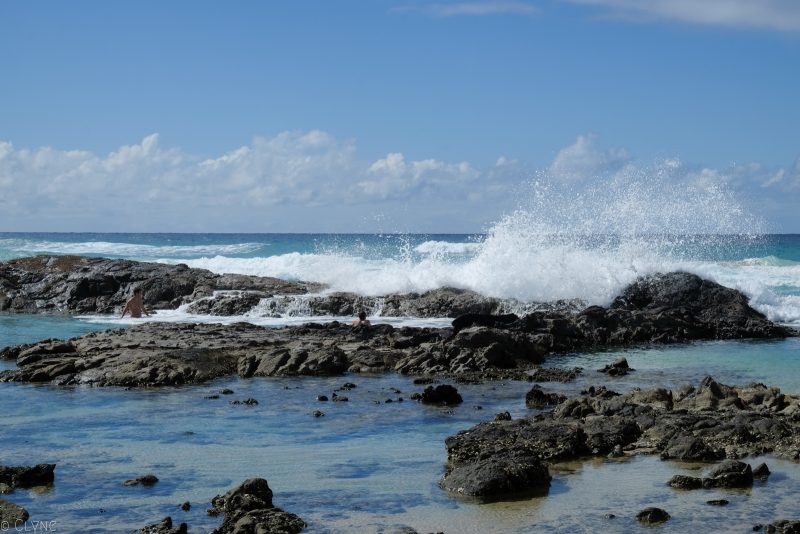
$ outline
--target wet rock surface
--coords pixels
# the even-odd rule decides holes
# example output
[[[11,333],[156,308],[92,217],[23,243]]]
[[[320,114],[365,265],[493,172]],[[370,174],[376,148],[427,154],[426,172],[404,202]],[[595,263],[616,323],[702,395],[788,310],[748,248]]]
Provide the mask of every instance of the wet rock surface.
[[[707,476],[702,478],[680,475],[675,475],[668,483],[672,488],[689,490],[703,488],[747,488],[752,486],[754,481],[753,471],[749,464],[735,460],[725,460],[713,468]]]
[[[139,486],[139,485],[147,487],[152,486],[159,482],[159,479],[155,475],[150,474],[142,476],[133,479],[125,480],[122,485],[129,486]]]
[[[472,312],[453,321],[454,328],[394,328],[388,325],[354,328],[336,322],[279,328],[264,328],[243,322],[230,325],[147,323],[126,329],[92,333],[69,340],[50,340],[0,349],[0,358],[16,360],[18,369],[0,373],[1,381],[48,382],[64,385],[86,384],[134,387],[177,385],[201,382],[235,373],[244,378],[259,376],[335,375],[350,372],[385,372],[448,377],[467,383],[491,379],[570,380],[580,369],[556,371],[539,367],[547,353],[594,349],[627,344],[749,337],[783,337],[797,334],[792,330],[771,323],[748,305],[742,294],[682,272],[645,278],[627,288],[609,309],[593,306],[573,316],[555,312],[536,312],[520,317],[509,314],[495,316]],[[58,262],[41,257],[24,259],[30,263],[53,263],[47,269],[59,271]],[[82,264],[89,259],[61,257],[58,261]],[[227,275],[217,278],[232,286],[238,278]],[[627,370],[627,362],[616,362],[611,369]],[[308,287],[295,284],[289,290],[305,291]],[[135,264],[138,270],[152,264]],[[674,443],[676,449],[690,444]],[[90,273],[101,268],[89,266]]]
[[[20,530],[23,528],[21,524],[29,519],[29,513],[23,508],[13,503],[0,499],[0,524],[10,527],[3,530],[11,530],[18,526]]]
[[[139,532],[143,534],[186,534],[188,531],[188,527],[186,523],[181,523],[177,526],[173,526],[173,519],[169,516],[163,519],[162,521],[143,527]]]
[[[662,523],[668,521],[670,517],[669,513],[662,509],[654,507],[649,507],[639,512],[636,517],[637,521],[644,524],[649,525]]]
[[[181,305],[213,296],[215,291],[238,291],[238,297],[252,300],[255,293],[261,296],[302,294],[322,289],[320,285],[300,282],[289,282],[274,278],[227,274],[219,275],[203,269],[190,268],[182,264],[174,265],[66,255],[68,256],[36,256],[0,262],[0,311],[32,313],[43,312],[117,314],[131,294],[133,287],[141,287],[144,293],[145,303],[151,309],[174,309]],[[222,314],[228,307],[237,312],[244,307],[231,305],[232,295],[225,302],[196,305],[212,314]]]
[[[800,534],[800,520],[780,520],[769,524],[764,527],[764,532],[771,534]]]
[[[0,485],[6,489],[2,493],[9,493],[18,488],[28,488],[47,485],[53,483],[56,464],[39,464],[32,466],[18,466],[14,467],[6,466],[0,466]]]
[[[212,509],[208,512],[213,515],[224,514],[223,524],[213,532],[217,534],[252,534],[264,532],[288,534],[300,533],[306,526],[304,521],[294,514],[282,510],[274,506],[272,502],[273,493],[265,479],[259,478],[247,480],[224,495],[219,495],[212,500]]]
[[[590,390],[561,402],[551,411],[520,419],[486,421],[446,439],[445,444],[448,455],[448,471],[471,466],[472,477],[479,480],[484,476],[491,480],[495,472],[488,460],[528,456],[550,462],[608,455],[616,451],[626,454],[659,454],[664,460],[670,458],[708,462],[769,453],[792,459],[800,459],[800,398],[782,394],[778,389],[756,384],[740,387],[725,386],[708,377],[698,387],[688,386],[676,392],[661,389],[632,391],[623,395],[603,388]],[[753,475],[750,466],[741,462],[723,462],[702,479],[680,476],[669,482],[671,486],[686,489],[701,487],[740,487],[752,485]]]

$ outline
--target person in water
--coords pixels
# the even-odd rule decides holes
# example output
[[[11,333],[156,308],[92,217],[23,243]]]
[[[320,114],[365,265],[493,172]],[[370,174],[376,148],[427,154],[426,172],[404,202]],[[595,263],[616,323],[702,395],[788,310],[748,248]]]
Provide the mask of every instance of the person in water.
[[[146,316],[150,316],[145,307],[141,288],[135,288],[132,297],[128,300],[123,309],[121,317],[122,319],[128,312],[134,318],[141,318],[143,312]]]
[[[358,319],[357,319],[352,322],[352,326],[355,327],[366,326],[370,326],[371,324],[369,320],[367,318],[366,312],[362,311],[358,314]]]

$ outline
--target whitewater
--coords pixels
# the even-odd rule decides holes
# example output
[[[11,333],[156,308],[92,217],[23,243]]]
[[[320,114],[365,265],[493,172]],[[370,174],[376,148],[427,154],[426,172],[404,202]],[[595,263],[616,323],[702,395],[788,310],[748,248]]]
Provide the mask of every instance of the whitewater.
[[[719,188],[702,188],[636,175],[576,189],[544,180],[531,183],[518,207],[479,234],[130,234],[0,233],[0,260],[36,254],[76,254],[184,264],[218,273],[235,273],[325,283],[327,292],[344,291],[367,296],[421,292],[443,287],[465,288],[488,296],[528,303],[574,300],[587,304],[608,305],[621,290],[641,275],[681,270],[691,272],[744,292],[750,299],[751,305],[776,322],[800,325],[800,236],[769,233],[768,223],[749,214],[731,194]]]

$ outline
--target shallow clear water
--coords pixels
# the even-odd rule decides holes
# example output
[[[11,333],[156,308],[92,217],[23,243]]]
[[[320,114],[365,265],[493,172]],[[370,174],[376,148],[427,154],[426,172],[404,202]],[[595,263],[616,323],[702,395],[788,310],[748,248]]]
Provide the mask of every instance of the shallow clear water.
[[[55,485],[47,491],[16,490],[8,499],[28,509],[33,520],[57,521],[61,532],[130,531],[169,515],[178,521],[187,521],[195,532],[210,532],[221,520],[205,515],[212,497],[251,477],[266,477],[275,493],[275,505],[298,514],[309,523],[309,532],[380,532],[402,524],[424,532],[537,532],[592,531],[627,532],[636,527],[635,513],[651,504],[667,509],[674,518],[660,528],[668,532],[749,530],[750,525],[796,515],[796,492],[800,487],[800,464],[766,458],[774,475],[748,492],[678,492],[665,485],[671,475],[697,467],[645,457],[625,460],[592,460],[555,466],[553,485],[546,496],[489,504],[446,494],[437,485],[446,461],[444,438],[507,409],[515,418],[530,413],[523,402],[530,383],[511,382],[457,386],[466,401],[459,407],[439,408],[396,399],[421,390],[410,378],[389,374],[327,378],[228,378],[205,385],[145,390],[16,384],[1,384],[0,403],[5,408],[2,464],[58,463]],[[552,357],[548,365],[581,365],[586,371],[571,384],[542,384],[546,389],[573,393],[588,386],[605,384],[617,390],[696,383],[707,373],[724,382],[763,381],[798,393],[799,341],[707,343]],[[623,378],[610,378],[594,370],[624,354],[637,371]],[[63,318],[39,318],[70,335],[101,325]],[[358,384],[356,389],[340,393],[349,397],[349,402],[319,402],[316,395],[328,395],[348,381]],[[149,473],[161,479],[153,488],[125,487],[122,481]],[[38,328],[2,329],[20,343],[40,336]],[[230,405],[229,400],[253,397],[260,402],[254,407]],[[704,501],[724,497],[732,502],[725,508],[710,507]],[[225,387],[235,390],[234,395],[205,399]],[[3,316],[0,323],[5,326],[25,318]],[[178,507],[187,500],[194,506],[188,514]],[[313,418],[312,411],[321,409],[326,416]]]

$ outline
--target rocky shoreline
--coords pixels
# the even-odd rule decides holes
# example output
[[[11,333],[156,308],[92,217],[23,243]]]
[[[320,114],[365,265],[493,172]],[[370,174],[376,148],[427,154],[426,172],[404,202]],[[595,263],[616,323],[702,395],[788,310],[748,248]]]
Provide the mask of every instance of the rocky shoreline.
[[[391,295],[382,298],[382,306],[392,314],[455,318],[449,328],[394,327],[384,324],[356,328],[336,322],[268,329],[250,324],[173,324],[150,322],[128,328],[95,332],[67,340],[54,339],[2,348],[0,358],[14,361],[17,368],[0,372],[0,381],[123,387],[163,387],[204,383],[220,377],[317,376],[392,372],[421,377],[420,384],[444,378],[457,382],[509,379],[541,382],[573,379],[581,370],[539,367],[549,354],[654,344],[723,339],[779,339],[798,335],[794,330],[773,323],[751,308],[743,294],[688,273],[668,273],[641,278],[624,290],[608,307],[592,306],[574,310],[574,303],[560,303],[521,315],[506,313],[508,303],[449,288],[423,295]],[[448,460],[440,486],[450,493],[482,498],[503,499],[532,492],[546,494],[551,480],[551,464],[581,458],[654,454],[662,458],[708,462],[728,461],[702,478],[664,481],[665,488],[716,487],[729,481],[753,480],[752,467],[730,461],[765,453],[800,461],[800,398],[761,384],[729,387],[710,378],[677,390],[635,390],[624,393],[593,387],[571,398],[534,386],[525,398],[532,415],[514,420],[506,413],[445,439]],[[68,256],[42,257],[0,262],[0,311],[11,313],[116,313],[134,285],[143,287],[151,308],[174,308],[188,304],[193,313],[235,315],[272,301],[278,311],[281,300],[306,295],[310,307],[329,315],[350,315],[368,302],[355,295],[321,293],[324,288],[315,284],[235,275],[219,275],[187,267]],[[298,532],[306,526],[302,519],[272,506],[272,493],[264,479],[252,479],[213,501],[212,512],[225,514],[219,532]],[[460,403],[456,388],[440,384],[418,395],[421,402]],[[166,518],[141,532],[185,532],[188,527]],[[670,514],[655,508],[640,512],[642,522],[668,521]],[[1,500],[3,517],[27,518],[27,511]],[[612,377],[632,371],[623,360],[602,370]],[[796,528],[796,522],[782,521],[761,528],[776,529]],[[26,487],[0,478],[0,485]]]
[[[796,331],[773,323],[749,306],[744,294],[691,274],[678,272],[641,278],[623,291],[608,308],[593,305],[576,313],[537,311],[522,316],[471,312],[457,316],[449,328],[394,328],[388,325],[354,328],[335,322],[279,328],[264,328],[241,322],[233,325],[148,323],[130,328],[91,333],[71,340],[51,340],[1,349],[0,358],[16,361],[17,369],[0,373],[0,381],[47,382],[62,385],[81,384],[134,387],[193,384],[236,373],[244,378],[259,376],[335,375],[347,372],[396,372],[415,375],[449,376],[465,380],[504,378],[528,379],[547,354],[656,343],[672,343],[700,340],[756,338],[781,338],[798,335]],[[225,275],[221,276],[177,266],[72,257],[38,257],[6,262],[0,270],[0,306],[20,310],[52,310],[58,303],[73,311],[106,311],[120,304],[124,293],[121,274],[105,285],[86,282],[96,280],[97,272],[116,266],[129,275],[129,284],[145,275],[163,277],[142,282],[150,299],[175,304],[198,298],[221,287],[250,288],[255,284],[285,293],[309,291],[307,284]],[[453,308],[437,308],[437,313],[448,315],[464,309],[461,302]],[[20,274],[23,265],[31,268],[28,279]],[[410,296],[408,302],[418,302],[419,296]],[[440,293],[437,306],[444,306]]]

